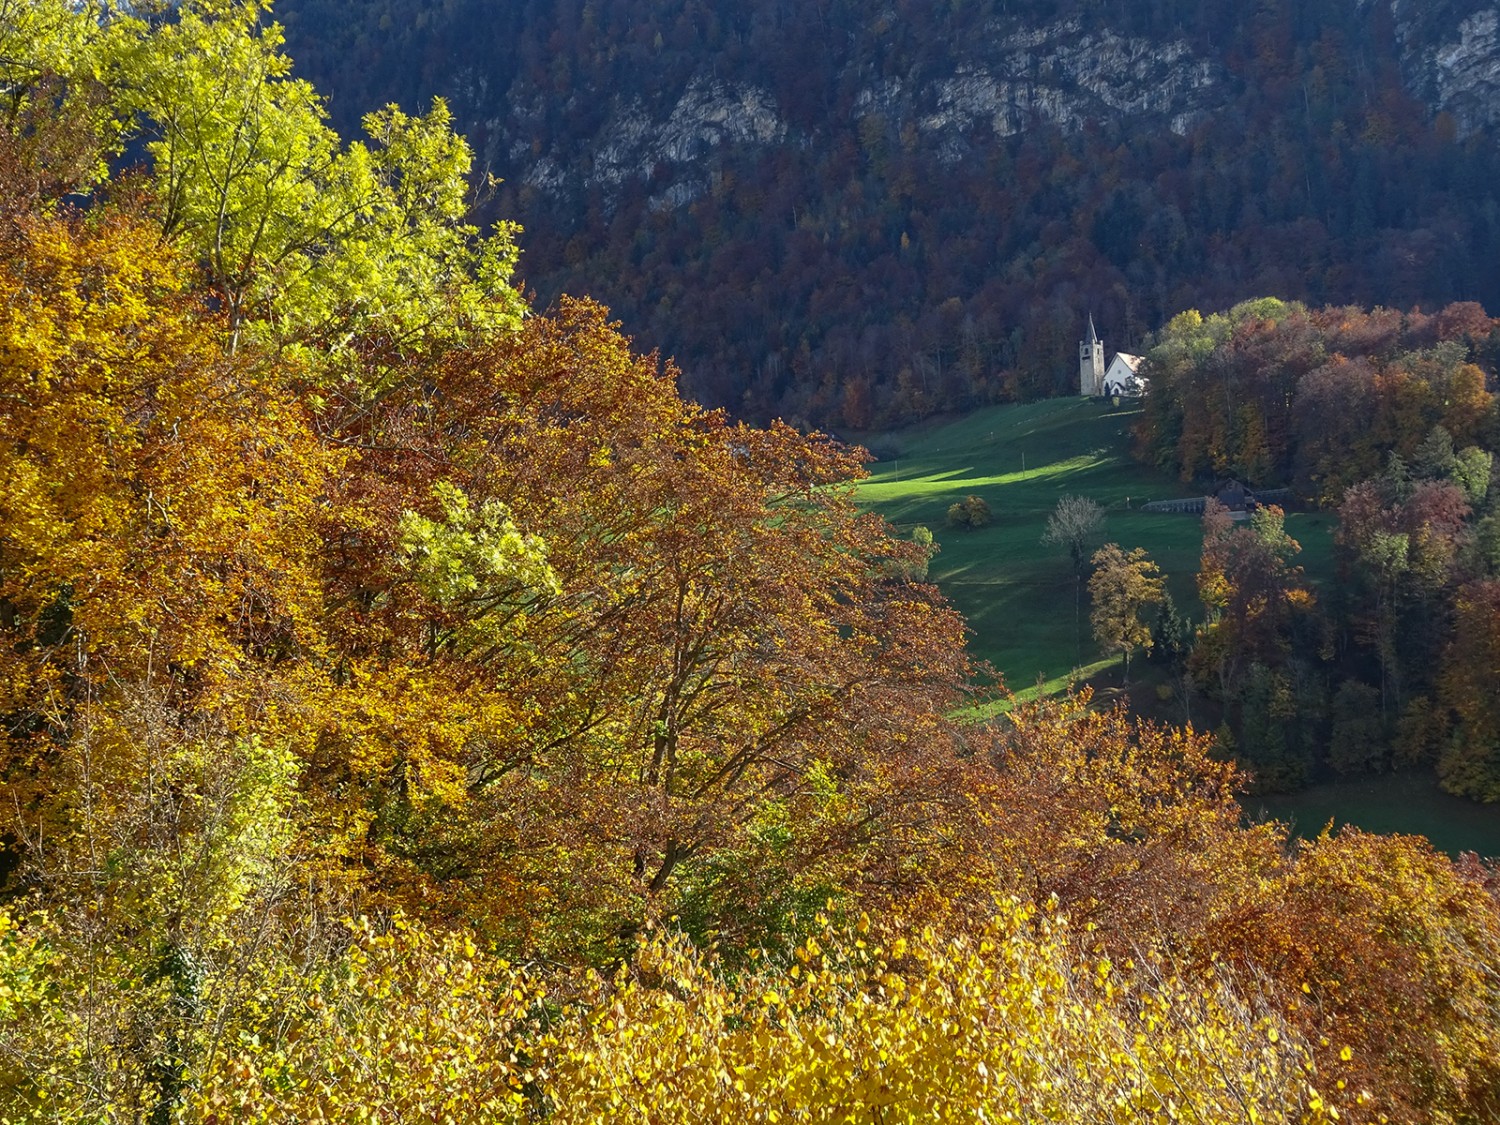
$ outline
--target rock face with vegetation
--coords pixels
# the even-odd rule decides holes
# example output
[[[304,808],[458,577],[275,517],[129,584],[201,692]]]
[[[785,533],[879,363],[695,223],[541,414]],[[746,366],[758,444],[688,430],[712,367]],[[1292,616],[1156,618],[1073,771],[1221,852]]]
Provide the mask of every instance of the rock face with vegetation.
[[[1092,4],[1077,0],[941,4],[735,0],[535,0],[499,11],[483,2],[282,0],[278,8],[303,71],[329,92],[344,131],[392,98],[417,106],[440,93],[477,150],[479,169],[501,178],[491,207],[530,229],[521,275],[545,308],[560,292],[590,293],[611,306],[638,340],[678,357],[690,395],[760,422],[779,416],[838,430],[883,427],[934,412],[1066,392],[1070,357],[1090,311],[1112,347],[1139,351],[1145,335],[1185,307],[1225,308],[1257,292],[1328,304],[1437,307],[1459,299],[1500,307],[1492,261],[1500,254],[1500,155],[1488,138],[1496,118],[1496,8],[1467,0],[1424,5],[1404,0]]]
[[[1094,34],[1077,18],[1019,31],[1012,20],[994,20],[977,29],[965,46],[903,77],[873,74],[853,92],[851,112],[865,134],[912,129],[919,144],[948,164],[975,154],[974,132],[1000,139],[1049,125],[1072,134],[1091,122],[1169,128],[1180,134],[1223,100],[1224,73],[1210,62],[1195,57],[1187,43],[1122,37],[1107,29]],[[533,113],[497,106],[508,126],[503,134],[492,134],[480,157],[491,167],[515,167],[518,180],[545,193],[553,205],[585,206],[590,190],[600,189],[605,209],[618,208],[631,186],[650,185],[652,211],[680,208],[709,193],[718,163],[777,147],[805,148],[826,143],[831,122],[797,122],[768,85],[747,81],[725,82],[717,78],[717,60],[707,59],[682,85],[648,102],[636,91],[601,90],[603,105],[592,135],[559,137],[539,154],[525,133],[544,126],[542,93],[518,79],[509,96]],[[455,90],[478,90],[479,72],[470,70],[455,77]],[[879,41],[891,32],[877,28],[863,30]]]
[[[1500,123],[1500,9],[1492,4],[1461,2],[1419,4],[1404,0],[1390,0],[1402,65],[1409,86],[1432,110],[1449,115],[1459,135],[1466,137]]]

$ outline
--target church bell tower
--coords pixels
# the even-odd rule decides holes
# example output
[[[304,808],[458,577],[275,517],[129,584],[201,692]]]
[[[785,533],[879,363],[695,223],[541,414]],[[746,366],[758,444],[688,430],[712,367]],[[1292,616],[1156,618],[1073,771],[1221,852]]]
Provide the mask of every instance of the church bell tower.
[[[1091,314],[1088,323],[1088,334],[1086,339],[1080,342],[1080,394],[1085,397],[1095,397],[1103,393],[1103,379],[1105,371],[1103,342],[1098,338]]]

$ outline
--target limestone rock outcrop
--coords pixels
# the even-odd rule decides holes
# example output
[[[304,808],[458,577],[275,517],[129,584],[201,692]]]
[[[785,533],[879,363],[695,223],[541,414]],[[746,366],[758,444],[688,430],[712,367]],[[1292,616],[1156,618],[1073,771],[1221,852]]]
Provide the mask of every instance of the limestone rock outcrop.
[[[1413,92],[1429,104],[1433,111],[1451,114],[1460,137],[1500,123],[1500,6],[1439,0],[1390,0],[1405,76]]]
[[[1043,124],[1074,132],[1089,123],[1135,121],[1181,134],[1220,103],[1226,79],[1222,66],[1196,55],[1184,41],[1160,42],[1084,27],[1077,18],[1021,30],[994,22],[961,49],[910,76],[880,78],[862,85],[840,116],[868,120],[868,130],[898,134],[912,128],[949,163],[964,159],[975,131],[1002,139]],[[572,138],[573,152],[529,151],[527,124],[541,113],[538,92],[519,86],[511,91],[512,119],[491,122],[510,135],[508,156],[524,166],[520,181],[547,194],[601,189],[609,201],[630,181],[651,181],[653,210],[685,206],[708,189],[715,155],[724,150],[819,143],[818,130],[794,129],[770,90],[752,83],[723,80],[701,71],[688,79],[674,100],[658,98],[654,109],[638,97],[613,96],[593,138]]]

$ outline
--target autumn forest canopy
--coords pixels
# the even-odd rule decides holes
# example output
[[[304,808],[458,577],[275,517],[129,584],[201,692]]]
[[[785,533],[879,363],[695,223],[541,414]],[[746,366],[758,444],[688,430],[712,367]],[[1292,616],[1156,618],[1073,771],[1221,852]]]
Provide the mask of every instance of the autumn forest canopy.
[[[993,724],[961,719],[983,693],[959,617],[922,577],[930,550],[854,504],[863,453],[780,423],[758,429],[684,400],[672,366],[635,350],[601,306],[581,298],[530,311],[513,283],[519,230],[471,222],[471,153],[443,105],[371,113],[357,142],[334,133],[317,92],[293,76],[276,27],[258,0],[199,0],[163,12],[56,0],[0,0],[0,1091],[0,1122],[622,1121],[1493,1121],[1500,1112],[1500,878],[1474,856],[1452,861],[1418,839],[1346,831],[1297,842],[1278,824],[1245,825],[1235,796],[1246,780],[1209,737],[1092,705],[1088,693],[1019,706]],[[1379,640],[1420,596],[1453,606],[1455,637],[1487,653],[1497,615],[1491,572],[1452,570],[1483,535],[1472,490],[1438,517],[1434,489],[1470,489],[1491,406],[1446,331],[1400,325],[1381,377],[1439,388],[1411,409],[1416,444],[1446,424],[1451,458],[1402,477],[1371,452],[1378,482],[1345,495],[1346,527],[1406,536],[1413,570],[1375,572],[1369,652],[1404,707],[1423,685]],[[1194,359],[1184,357],[1142,443],[1192,474],[1194,456],[1327,470],[1269,418],[1193,414]],[[1271,339],[1324,313],[1174,321],[1160,347],[1200,358],[1241,331]],[[1238,596],[1227,545],[1222,621],[1284,655],[1263,600]],[[1482,774],[1498,733],[1483,709],[1458,718]],[[1350,532],[1351,566],[1389,558]],[[1278,558],[1274,528],[1260,522],[1256,550]],[[1233,402],[1259,402],[1245,373]]]
[[[1160,653],[1224,709],[1222,741],[1265,789],[1297,787],[1322,770],[1350,776],[1395,769],[1434,768],[1447,790],[1488,803],[1500,800],[1500,736],[1493,689],[1500,582],[1500,494],[1492,487],[1500,419],[1492,391],[1496,322],[1475,304],[1455,304],[1434,312],[1325,308],[1263,298],[1208,317],[1190,310],[1167,323],[1148,359],[1153,382],[1136,434],[1138,456],[1204,488],[1229,478],[1286,491],[1294,502],[1334,512],[1332,572],[1318,590],[1298,562],[1301,546],[1286,532],[1279,507],[1266,507],[1237,527],[1223,510],[1206,514],[1197,589],[1205,618],[1193,636],[1170,639]]]

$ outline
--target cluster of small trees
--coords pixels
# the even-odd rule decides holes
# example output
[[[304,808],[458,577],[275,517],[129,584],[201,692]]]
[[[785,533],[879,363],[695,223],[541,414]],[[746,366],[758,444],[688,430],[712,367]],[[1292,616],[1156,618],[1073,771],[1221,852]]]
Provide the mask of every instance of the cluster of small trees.
[[[1206,317],[1192,309],[1170,320],[1149,356],[1151,387],[1138,437],[1142,458],[1179,474],[1184,481],[1237,477],[1257,486],[1285,485],[1321,505],[1338,505],[1346,489],[1381,473],[1391,452],[1410,462],[1439,425],[1457,449],[1494,443],[1493,401],[1481,363],[1493,363],[1495,322],[1476,304],[1460,302],[1433,314],[1343,307],[1309,309],[1298,303],[1265,297]]]
[[[307,318],[298,287],[261,277],[278,262],[245,257],[238,308],[212,249],[169,221],[170,167],[133,181],[104,177],[105,156],[146,117],[114,52],[151,54],[154,80],[182,77],[185,113],[218,98],[196,78],[249,56],[268,103],[241,124],[275,121],[284,65],[253,4],[192,4],[157,26],[56,0],[1,54],[14,113],[0,133],[0,824],[0,1121],[775,1120],[1156,1116],[1320,1122],[1494,1115],[1500,937],[1492,870],[1448,861],[1418,842],[1345,834],[1294,847],[1278,827],[1241,825],[1234,772],[1203,737],[1088,709],[1088,697],[1019,707],[1002,724],[969,726],[955,718],[976,699],[959,617],[912,573],[931,553],[854,507],[855,454],[783,426],[754,430],[684,402],[654,357],[640,357],[589,301],[530,316],[484,278],[507,248],[423,240],[425,195],[378,247],[330,227],[306,253],[308,270],[404,256],[426,296],[379,311],[340,297]],[[259,174],[273,181],[301,154],[293,133]],[[296,193],[266,213],[291,225],[314,201]],[[98,111],[89,129],[57,111],[76,96]],[[87,183],[87,211],[65,202]]]

